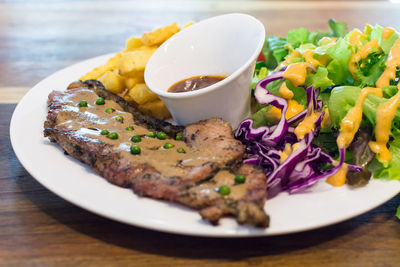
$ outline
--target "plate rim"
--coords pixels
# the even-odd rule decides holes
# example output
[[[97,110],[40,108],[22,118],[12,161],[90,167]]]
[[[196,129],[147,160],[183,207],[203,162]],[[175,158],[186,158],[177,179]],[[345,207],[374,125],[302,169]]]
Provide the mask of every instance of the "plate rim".
[[[212,232],[206,233],[202,232],[190,231],[183,229],[178,229],[170,225],[160,224],[158,225],[148,224],[138,221],[134,222],[125,220],[117,216],[113,216],[107,213],[101,211],[101,209],[95,209],[86,204],[86,205],[66,194],[57,188],[53,187],[40,178],[40,172],[31,167],[24,156],[19,145],[15,132],[18,125],[16,119],[19,114],[23,113],[22,109],[28,100],[35,94],[35,90],[39,90],[41,85],[45,84],[58,75],[76,68],[80,65],[90,64],[90,62],[103,61],[115,53],[109,53],[104,55],[94,57],[81,61],[75,63],[59,70],[41,80],[27,92],[19,102],[14,110],[10,121],[9,132],[11,144],[17,158],[28,173],[38,182],[48,190],[53,193],[72,204],[85,210],[106,218],[126,224],[146,229],[180,235],[219,238],[239,238],[265,236],[272,236],[290,234],[308,231],[333,225],[353,218],[368,212],[385,203],[400,193],[400,182],[398,186],[397,193],[389,194],[373,205],[368,206],[367,208],[340,218],[315,225],[300,227],[294,229],[269,232],[268,228],[263,231],[237,232]],[[75,163],[85,165],[74,158]],[[198,213],[195,209],[191,211]],[[386,183],[391,181],[382,181]],[[47,139],[42,136],[43,140]],[[169,203],[165,201],[161,200],[162,202]],[[40,121],[44,121],[43,117]],[[266,205],[269,205],[267,200]],[[215,227],[211,225],[209,227]],[[99,175],[99,177],[104,178]]]

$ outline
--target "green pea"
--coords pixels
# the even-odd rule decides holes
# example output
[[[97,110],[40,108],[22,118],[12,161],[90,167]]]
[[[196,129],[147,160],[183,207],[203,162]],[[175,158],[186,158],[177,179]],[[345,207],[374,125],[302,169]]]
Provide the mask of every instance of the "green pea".
[[[113,140],[118,139],[118,134],[115,132],[110,132],[108,135],[108,137],[111,139],[115,139]]]
[[[124,129],[128,131],[133,131],[134,130],[133,126],[129,126]]]
[[[110,114],[114,112],[115,110],[112,108],[108,108],[104,111],[109,114]]]
[[[131,154],[136,155],[140,154],[141,152],[141,148],[137,145],[132,145],[130,148],[130,150]]]
[[[158,132],[157,134],[157,138],[160,140],[165,140],[166,138],[167,137],[165,132]]]
[[[181,147],[177,149],[177,152],[180,153],[185,153],[185,152],[184,148],[181,148]]]
[[[135,135],[133,136],[132,136],[130,140],[131,140],[131,141],[136,143],[141,142],[141,137],[139,135]]]
[[[109,133],[109,131],[104,129],[103,130],[102,129],[100,133],[102,134],[100,135],[108,135]]]
[[[227,185],[223,185],[219,187],[218,192],[220,194],[225,196],[230,194],[230,187],[226,186]]]
[[[156,134],[153,132],[149,132],[147,135],[147,137],[154,138],[156,137]]]
[[[95,104],[98,105],[104,105],[105,103],[105,99],[101,97],[100,97],[96,100]]]
[[[175,138],[175,139],[179,141],[183,139],[182,133],[178,133]]]
[[[124,119],[122,116],[118,116],[114,118],[116,119],[115,120],[119,122],[123,123]]]
[[[169,149],[174,147],[174,144],[173,144],[169,142],[168,142],[166,143],[165,143],[163,147],[166,149]]]
[[[246,179],[246,177],[242,174],[237,174],[235,177],[235,183],[237,184],[241,184],[245,183]]]
[[[87,107],[87,105],[88,105],[86,100],[81,100],[83,101],[80,101],[78,105],[81,107]]]

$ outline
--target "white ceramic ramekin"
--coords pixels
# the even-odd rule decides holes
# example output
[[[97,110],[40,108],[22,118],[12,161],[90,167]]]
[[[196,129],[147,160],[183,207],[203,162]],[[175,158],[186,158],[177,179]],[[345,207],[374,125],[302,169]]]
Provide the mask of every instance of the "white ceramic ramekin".
[[[241,121],[250,114],[251,81],[255,63],[265,41],[265,30],[263,24],[253,17],[245,14],[228,14],[207,19],[188,27],[173,36],[157,49],[147,64],[145,72],[145,81],[149,88],[161,98],[166,105],[175,121],[180,125],[184,125],[213,117],[219,117],[229,122],[235,130]],[[194,91],[181,93],[172,93],[167,91],[174,83],[198,75],[230,75],[223,80],[206,88]]]

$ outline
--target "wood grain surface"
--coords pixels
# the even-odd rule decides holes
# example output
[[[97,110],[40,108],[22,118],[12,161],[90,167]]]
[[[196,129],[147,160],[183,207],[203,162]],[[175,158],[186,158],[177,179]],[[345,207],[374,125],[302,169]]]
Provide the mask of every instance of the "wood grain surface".
[[[33,179],[22,166],[13,152],[9,138],[9,122],[16,104],[26,91],[48,75],[75,62],[121,49],[127,38],[176,21],[181,25],[223,13],[242,12],[253,15],[265,23],[267,34],[284,35],[291,28],[301,27],[326,30],[329,17],[348,22],[350,27],[363,27],[366,23],[390,26],[400,30],[400,5],[382,1],[231,1],[227,0],[147,1],[49,1],[0,1],[0,196],[0,265],[5,266],[223,266],[259,265],[264,266],[400,266],[400,221],[395,218],[396,207],[400,204],[400,195],[370,212],[348,221],[320,229],[296,234],[272,237],[235,239],[224,239],[189,237],[156,232],[126,225],[100,217],[77,207],[56,196]]]

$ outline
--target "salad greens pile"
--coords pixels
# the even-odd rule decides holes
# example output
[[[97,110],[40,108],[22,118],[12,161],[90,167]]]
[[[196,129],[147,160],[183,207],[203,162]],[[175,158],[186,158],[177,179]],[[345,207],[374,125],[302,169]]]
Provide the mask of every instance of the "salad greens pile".
[[[367,24],[363,31],[356,29],[349,31],[346,22],[337,22],[332,19],[328,23],[330,31],[309,31],[304,28],[290,30],[285,37],[270,36],[266,40],[262,53],[261,61],[257,62],[252,84],[253,92],[259,90],[266,90],[266,94],[282,98],[286,98],[280,93],[280,89],[284,83],[293,94],[292,100],[303,106],[302,119],[313,110],[308,93],[312,89],[318,97],[314,102],[314,106],[320,103],[322,112],[329,113],[328,119],[329,123],[319,122],[314,131],[312,144],[309,149],[320,148],[324,154],[338,160],[343,155],[336,143],[336,139],[340,131],[341,123],[350,110],[355,106],[362,89],[366,87],[378,87],[377,82],[387,67],[388,58],[394,45],[399,38],[399,33],[389,28],[384,28],[378,25],[372,26]],[[352,144],[347,149],[345,162],[363,167],[363,175],[372,173],[374,178],[384,178],[400,181],[400,107],[396,112],[391,125],[389,142],[387,144],[392,157],[390,162],[380,161],[370,149],[367,143],[374,139],[378,107],[397,94],[400,75],[400,61],[396,67],[395,77],[391,77],[390,84],[382,88],[382,97],[370,92],[362,103],[362,121]],[[266,146],[276,130],[284,119],[288,104],[277,104],[280,100],[275,99],[275,105],[271,97],[260,97],[260,92],[256,92],[256,99],[258,103],[254,101],[252,121],[244,123],[240,129],[240,139],[248,146],[248,150]],[[304,83],[296,86],[288,79],[283,78],[282,72],[292,64],[303,62],[310,64],[310,69],[307,73]],[[280,140],[287,140],[298,120],[293,125],[293,120],[286,118],[287,129],[281,129]],[[356,57],[362,46],[366,46],[371,43],[375,43],[363,52],[363,56]],[[260,165],[260,154],[254,154],[251,163]],[[306,52],[312,51],[311,56],[318,64],[311,64]],[[257,130],[262,128],[264,132],[264,145],[261,141],[261,136]],[[318,166],[321,170],[319,176],[324,173],[325,164],[320,162]],[[266,173],[274,173],[276,168],[269,168],[264,166]],[[278,146],[285,147],[287,141],[277,141]],[[283,114],[271,112],[279,106]],[[291,191],[289,187],[282,185],[282,190]],[[396,213],[400,220],[400,206]],[[282,157],[283,150],[276,152]],[[348,179],[348,184],[353,179]],[[259,89],[261,82],[263,87]]]

